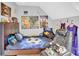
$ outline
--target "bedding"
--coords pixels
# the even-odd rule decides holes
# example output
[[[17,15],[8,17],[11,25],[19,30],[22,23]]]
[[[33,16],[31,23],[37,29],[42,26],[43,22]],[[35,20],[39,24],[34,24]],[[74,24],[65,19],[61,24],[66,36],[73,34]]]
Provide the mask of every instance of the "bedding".
[[[15,45],[9,45],[5,48],[9,50],[24,49],[28,49],[39,48],[46,48],[45,44],[49,42],[48,41],[47,38],[43,37],[36,37],[34,38],[24,38],[21,42],[17,42],[17,44]]]

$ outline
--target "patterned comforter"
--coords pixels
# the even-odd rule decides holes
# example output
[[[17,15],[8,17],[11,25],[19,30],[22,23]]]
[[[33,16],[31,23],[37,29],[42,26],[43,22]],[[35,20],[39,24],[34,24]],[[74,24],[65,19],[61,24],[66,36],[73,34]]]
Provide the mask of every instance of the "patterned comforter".
[[[5,48],[10,50],[19,49],[27,49],[40,48],[46,48],[45,44],[49,42],[48,41],[45,37],[39,37],[39,38],[32,38],[32,40],[30,39],[29,41],[29,38],[24,38],[21,42],[17,42],[16,45],[12,45],[14,46],[10,45],[9,45]],[[36,40],[34,41],[33,39],[34,39]]]

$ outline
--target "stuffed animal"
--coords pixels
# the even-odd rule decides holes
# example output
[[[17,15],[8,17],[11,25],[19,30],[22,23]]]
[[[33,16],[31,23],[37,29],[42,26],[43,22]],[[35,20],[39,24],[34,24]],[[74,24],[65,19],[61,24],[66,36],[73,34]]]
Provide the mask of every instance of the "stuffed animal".
[[[23,35],[21,33],[17,33],[16,32],[15,37],[17,40],[17,41],[21,42],[23,38]]]
[[[49,32],[45,31],[47,32],[44,32],[44,35],[47,35],[45,36],[49,35]]]
[[[55,36],[53,32],[52,28],[44,28],[43,35],[45,37],[49,39],[50,41],[53,40],[53,39]]]
[[[12,36],[8,38],[8,41],[9,45],[15,45],[17,42],[16,38],[14,37],[16,36]]]

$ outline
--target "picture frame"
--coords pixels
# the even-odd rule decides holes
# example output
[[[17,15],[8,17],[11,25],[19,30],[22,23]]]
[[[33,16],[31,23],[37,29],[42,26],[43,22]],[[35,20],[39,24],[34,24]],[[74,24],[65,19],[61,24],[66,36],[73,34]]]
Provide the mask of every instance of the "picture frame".
[[[1,14],[2,16],[11,17],[11,8],[3,3],[1,3]]]

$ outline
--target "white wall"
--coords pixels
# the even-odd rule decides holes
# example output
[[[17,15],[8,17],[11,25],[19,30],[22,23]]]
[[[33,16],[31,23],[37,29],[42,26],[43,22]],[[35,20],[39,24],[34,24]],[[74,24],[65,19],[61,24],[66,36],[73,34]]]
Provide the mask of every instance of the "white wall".
[[[18,6],[17,9],[17,15],[20,16],[37,16],[42,15],[46,15],[46,14],[40,7],[32,6]],[[28,11],[28,14],[24,14],[24,11]]]
[[[21,29],[21,16],[34,16],[47,15],[40,7],[30,6],[18,6],[17,9],[17,16],[19,20],[20,26],[20,32],[25,35],[30,35],[34,34],[39,35],[39,33],[40,33],[44,30],[42,28],[40,29]],[[24,11],[28,11],[28,14],[24,14]]]

